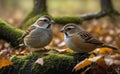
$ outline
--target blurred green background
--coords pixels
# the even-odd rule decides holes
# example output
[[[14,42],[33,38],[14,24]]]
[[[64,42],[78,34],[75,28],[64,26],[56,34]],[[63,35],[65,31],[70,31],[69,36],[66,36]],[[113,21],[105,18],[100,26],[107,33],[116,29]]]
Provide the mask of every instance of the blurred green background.
[[[100,11],[101,7],[100,9],[100,3],[99,1],[101,0],[47,0],[48,11],[51,15],[55,16],[58,15],[78,15],[88,13],[94,13]],[[18,24],[18,22],[19,22],[32,10],[33,6],[33,0],[0,0],[0,18],[1,18],[7,21],[12,24]],[[112,0],[113,2],[113,4],[115,8],[116,9],[120,11],[120,0]]]

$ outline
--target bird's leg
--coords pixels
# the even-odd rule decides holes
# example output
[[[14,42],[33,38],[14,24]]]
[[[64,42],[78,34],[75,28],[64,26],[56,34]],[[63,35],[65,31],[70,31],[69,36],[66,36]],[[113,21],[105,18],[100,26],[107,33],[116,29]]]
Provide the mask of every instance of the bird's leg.
[[[45,51],[47,50],[49,50],[45,47],[41,49]]]
[[[32,50],[34,49],[29,47],[28,49],[31,55],[32,53],[33,55],[33,51]]]
[[[31,54],[33,54],[31,50],[30,53]]]

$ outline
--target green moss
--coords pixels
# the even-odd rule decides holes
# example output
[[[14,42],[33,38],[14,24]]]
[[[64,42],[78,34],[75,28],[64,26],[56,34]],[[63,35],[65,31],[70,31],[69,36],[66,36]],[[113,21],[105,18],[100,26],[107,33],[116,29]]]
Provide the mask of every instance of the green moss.
[[[72,70],[72,69],[74,66],[74,64],[73,57],[68,55],[60,54],[54,54],[44,57],[44,65],[42,66],[38,64],[34,64],[32,67],[32,74],[70,74]]]
[[[77,23],[77,24],[82,22],[82,18],[79,16],[65,16],[59,17],[61,16],[56,16],[52,18],[54,19],[56,23],[61,24],[73,23]]]
[[[17,56],[15,55],[10,58],[10,59],[13,63],[14,64],[10,67],[14,67],[12,69],[12,74],[29,74],[27,73],[31,74],[31,68],[33,64],[38,58],[43,56],[46,51],[41,51],[39,52],[34,52],[33,54],[29,54],[22,56]],[[6,68],[7,68],[7,67],[6,66]],[[9,74],[9,73],[8,72],[8,74]]]
[[[14,28],[11,26],[9,26],[11,25],[5,22],[1,19],[0,20],[0,39],[3,39],[10,43],[13,47],[17,46],[19,44],[16,40],[22,35],[23,31],[19,29]]]
[[[17,56],[15,55],[10,58],[10,59],[13,63],[13,65],[5,67],[1,69],[0,70],[0,74],[70,74],[72,70],[72,68],[73,68],[75,64],[73,60],[73,56],[68,55],[64,54],[53,54],[45,56],[44,57],[44,53],[46,53],[46,50],[45,52],[43,51],[39,52],[41,51],[37,52],[32,53],[34,54],[29,54],[22,56]],[[41,56],[44,60],[44,65],[42,66],[39,64],[38,64],[34,62],[39,58],[41,58]]]
[[[19,28],[23,28],[23,24],[25,24],[25,22],[26,22],[31,18],[33,17],[33,10],[30,12],[29,12],[27,16],[20,22],[18,26]]]

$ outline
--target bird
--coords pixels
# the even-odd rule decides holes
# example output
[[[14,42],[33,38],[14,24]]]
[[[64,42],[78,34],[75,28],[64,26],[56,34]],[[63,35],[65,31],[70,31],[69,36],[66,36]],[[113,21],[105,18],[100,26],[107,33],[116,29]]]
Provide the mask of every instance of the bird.
[[[35,51],[41,50],[38,48],[43,48],[49,44],[52,40],[53,36],[52,29],[52,24],[56,23],[53,21],[55,20],[51,20],[53,19],[47,15],[44,15],[39,18],[30,26],[28,28],[19,39],[20,41],[22,39],[25,46],[30,47],[28,48],[35,48],[33,50],[31,49],[30,52]]]
[[[87,53],[92,51],[97,48],[107,47],[112,49],[117,50],[118,48],[105,44],[96,38],[95,37],[95,36],[90,33],[86,31],[81,27],[74,23],[70,23],[66,24],[60,31],[64,34],[64,41],[66,45],[67,46],[74,51],[80,53],[86,53],[87,51]]]

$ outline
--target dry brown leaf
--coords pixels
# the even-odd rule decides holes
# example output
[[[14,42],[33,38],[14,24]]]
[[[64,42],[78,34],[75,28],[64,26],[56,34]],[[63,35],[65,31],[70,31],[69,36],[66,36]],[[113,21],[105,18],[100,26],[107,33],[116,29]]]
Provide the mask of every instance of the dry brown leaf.
[[[3,49],[5,50],[1,50],[0,53],[0,59],[4,59],[2,58],[7,59],[8,59],[12,53],[13,52],[9,49]]]
[[[74,72],[75,70],[75,72],[86,67],[87,66],[91,65],[92,63],[92,61],[88,59],[86,59],[76,65],[73,69]]]
[[[29,53],[28,49],[23,50],[21,53],[20,51],[21,56],[23,54],[24,55]]]
[[[101,54],[113,54],[114,53],[113,49],[107,48],[99,48],[95,50],[94,49],[94,53],[98,54],[96,55]]]
[[[109,67],[108,66],[105,61],[104,58],[105,57],[102,57],[100,58],[95,62],[105,70]]]
[[[85,68],[86,69],[82,71],[83,73],[89,70],[91,68],[89,66],[93,64],[94,62],[97,63],[97,61],[101,59],[102,58],[104,57],[101,55],[99,56],[97,56],[92,58],[88,58],[82,61],[76,65],[73,69],[73,71],[76,71],[74,72],[81,70]]]
[[[104,57],[104,59],[107,65],[109,66],[114,64],[115,65],[120,65],[120,54],[116,54],[112,55],[108,55]]]

